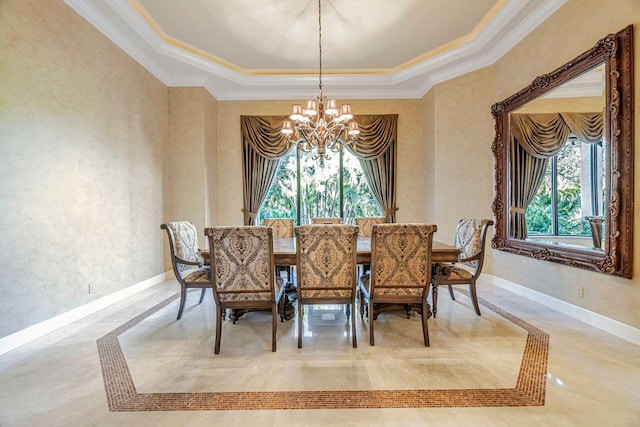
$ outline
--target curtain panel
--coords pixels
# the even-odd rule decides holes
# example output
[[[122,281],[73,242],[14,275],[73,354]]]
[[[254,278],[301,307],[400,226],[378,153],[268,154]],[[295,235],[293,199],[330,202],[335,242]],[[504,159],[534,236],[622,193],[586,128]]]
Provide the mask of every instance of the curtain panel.
[[[282,122],[287,118],[284,116],[241,116],[241,130],[243,154],[243,212],[245,225],[253,225],[260,207],[267,195],[278,169],[279,159],[289,151],[290,147],[285,136],[281,132]]]
[[[603,113],[567,113],[533,114],[510,114],[511,144],[510,150],[511,178],[511,221],[510,234],[513,238],[524,239],[528,236],[526,220],[526,210],[537,193],[539,187],[543,180],[549,158],[557,154],[563,147],[572,134],[582,141],[588,143],[595,143],[602,141],[604,128]]]
[[[397,148],[397,128],[398,114],[389,115],[358,115],[354,117],[359,124],[360,132],[359,138],[354,146],[348,146],[347,149],[359,159],[366,180],[374,196],[382,208],[387,222],[393,224],[396,220],[396,213],[398,209],[396,205]]]

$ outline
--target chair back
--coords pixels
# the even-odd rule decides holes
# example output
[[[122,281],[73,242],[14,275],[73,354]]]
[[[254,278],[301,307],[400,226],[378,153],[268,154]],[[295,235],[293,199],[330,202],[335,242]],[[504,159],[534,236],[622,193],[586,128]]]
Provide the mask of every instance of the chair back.
[[[262,226],[269,227],[273,227],[273,234],[274,238],[294,238],[294,219],[278,218],[268,218],[262,220]]]
[[[211,254],[212,282],[216,303],[235,301],[271,301],[275,300],[274,280],[273,231],[270,227],[243,226],[239,227],[212,227],[205,230],[209,240],[209,246]]]
[[[488,219],[462,219],[457,224],[454,241],[454,246],[461,251],[459,258],[461,263],[475,268],[479,266],[482,262],[487,231],[489,226],[493,225],[493,221]]]
[[[372,230],[372,226],[378,224],[382,224],[386,223],[386,217],[355,217],[355,225],[359,227],[359,237],[371,237]]]
[[[188,221],[177,221],[175,222],[170,222],[161,225],[161,228],[166,230],[169,238],[172,263],[177,270],[181,272],[193,265],[202,265],[203,259],[199,252],[197,231],[194,225]]]
[[[384,300],[387,296],[391,302],[394,297],[405,297],[427,298],[432,272],[431,260],[432,254],[433,233],[437,230],[436,225],[428,224],[379,224],[372,227],[371,257],[371,273],[370,296],[377,301]]]
[[[297,252],[298,290],[300,298],[354,298],[356,286],[356,258],[358,230],[357,226],[336,224],[332,225],[321,225],[317,224],[295,227]]]
[[[330,218],[312,218],[311,220],[311,224],[343,224],[343,219],[341,218],[337,218],[334,217]]]

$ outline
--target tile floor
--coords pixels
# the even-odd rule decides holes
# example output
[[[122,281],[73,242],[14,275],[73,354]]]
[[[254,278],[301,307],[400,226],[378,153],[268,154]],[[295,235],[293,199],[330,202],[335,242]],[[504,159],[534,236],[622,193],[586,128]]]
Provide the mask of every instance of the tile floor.
[[[358,348],[352,349],[349,325],[340,306],[310,307],[306,309],[303,348],[298,350],[295,320],[278,323],[278,352],[270,352],[270,316],[265,313],[250,313],[234,324],[225,321],[220,355],[213,355],[214,316],[212,295],[198,306],[198,290],[190,293],[182,320],[176,322],[178,285],[173,281],[167,281],[0,357],[0,426],[115,425],[227,425],[231,423],[262,425],[310,425],[593,426],[640,426],[640,347],[486,283],[479,284],[483,315],[476,317],[467,296],[457,291],[457,301],[451,301],[446,291],[440,293],[438,318],[429,320],[431,347],[424,347],[419,317],[406,318],[402,312],[383,313],[376,322],[376,347],[368,345],[368,321],[357,314]]]

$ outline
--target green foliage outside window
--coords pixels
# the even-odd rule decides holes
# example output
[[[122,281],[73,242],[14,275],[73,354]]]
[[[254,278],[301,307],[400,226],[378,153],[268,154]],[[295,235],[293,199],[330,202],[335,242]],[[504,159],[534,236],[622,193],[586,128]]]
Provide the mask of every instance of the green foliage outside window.
[[[301,183],[301,217],[296,223],[303,224],[310,223],[311,218],[322,217],[340,217],[340,179],[339,154],[333,154],[331,160],[326,160],[324,166],[320,165],[318,161],[311,159],[311,154],[301,153]],[[354,223],[354,217],[377,216],[382,216],[382,211],[378,203],[372,194],[364,176],[359,162],[356,157],[345,151],[343,155],[343,202],[344,214],[343,218],[345,223]],[[296,218],[297,161],[296,150],[292,150],[281,159],[278,171],[266,199],[259,211],[260,220],[266,218]]]
[[[582,143],[578,141],[569,143],[556,155],[557,169],[557,175],[555,181],[557,188],[557,209],[558,235],[577,235],[582,236],[591,234],[589,223],[583,217],[581,203],[581,191],[580,184],[581,172],[581,154],[580,147]],[[530,235],[553,235],[552,219],[553,213],[552,207],[553,201],[551,189],[554,181],[551,176],[552,170],[552,160],[550,160],[545,175],[544,179],[526,212],[527,230]]]

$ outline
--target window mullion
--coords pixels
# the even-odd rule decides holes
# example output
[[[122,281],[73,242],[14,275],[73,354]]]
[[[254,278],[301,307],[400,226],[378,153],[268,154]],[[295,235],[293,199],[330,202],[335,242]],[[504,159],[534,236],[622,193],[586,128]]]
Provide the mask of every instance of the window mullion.
[[[552,231],[552,235],[557,236],[559,235],[558,216],[558,194],[557,165],[557,155],[551,158],[551,197],[552,201],[551,206],[552,211],[551,213]]]
[[[344,218],[344,189],[343,180],[344,182],[343,175],[343,152],[342,149],[339,153],[339,186],[340,208],[340,218]]]
[[[300,154],[300,149],[296,147],[296,189],[297,187],[296,195],[297,225],[302,225],[301,222],[301,182],[300,177],[301,173]]]

